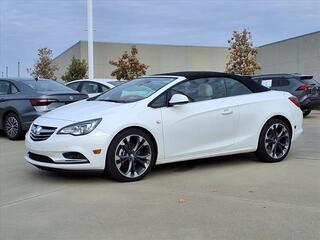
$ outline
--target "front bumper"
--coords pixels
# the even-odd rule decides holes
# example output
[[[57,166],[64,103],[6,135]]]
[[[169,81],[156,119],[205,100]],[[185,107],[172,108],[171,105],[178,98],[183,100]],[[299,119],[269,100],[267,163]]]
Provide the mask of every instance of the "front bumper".
[[[302,110],[306,109],[315,110],[320,110],[320,96],[318,97],[309,97],[304,100],[300,103],[301,107]]]
[[[47,140],[41,141],[33,141],[30,137],[30,130],[26,135],[25,144],[28,152],[24,159],[34,165],[48,168],[68,170],[104,170],[105,166],[106,153],[108,148],[110,136],[102,131],[97,129],[87,135],[82,136],[62,135],[57,135],[55,131]],[[73,159],[67,158],[63,155],[70,152],[82,154],[86,159]],[[97,149],[101,149],[100,154],[94,154],[93,150]]]

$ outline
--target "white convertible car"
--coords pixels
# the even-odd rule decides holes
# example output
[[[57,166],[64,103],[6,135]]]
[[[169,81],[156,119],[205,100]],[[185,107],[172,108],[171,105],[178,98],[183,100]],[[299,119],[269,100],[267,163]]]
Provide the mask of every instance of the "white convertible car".
[[[89,170],[103,170],[113,178],[119,181],[133,181],[142,179],[157,164],[249,152],[255,152],[260,160],[266,162],[275,162],[283,160],[288,154],[291,144],[302,132],[302,123],[303,119],[297,98],[286,92],[272,91],[257,84],[250,79],[224,73],[208,72],[181,72],[143,77],[123,84],[95,98],[81,101],[54,110],[36,119],[26,136],[26,145],[28,152],[25,158],[28,162],[42,169]]]

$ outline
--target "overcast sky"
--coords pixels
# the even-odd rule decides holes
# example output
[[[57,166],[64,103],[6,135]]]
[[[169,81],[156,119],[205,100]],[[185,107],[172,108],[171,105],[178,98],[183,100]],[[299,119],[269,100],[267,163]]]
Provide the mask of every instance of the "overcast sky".
[[[218,46],[227,46],[227,42],[233,30],[240,30],[245,27],[251,30],[254,43],[257,46],[320,30],[320,0],[170,0],[93,0],[94,22],[94,41],[167,44],[180,45]],[[9,76],[17,76],[17,62],[21,61],[21,76],[27,76],[26,68],[32,66],[37,56],[37,48],[46,47],[52,48],[56,56],[78,41],[86,39],[86,0],[0,0],[0,78],[3,71],[5,76],[5,67],[9,66]]]

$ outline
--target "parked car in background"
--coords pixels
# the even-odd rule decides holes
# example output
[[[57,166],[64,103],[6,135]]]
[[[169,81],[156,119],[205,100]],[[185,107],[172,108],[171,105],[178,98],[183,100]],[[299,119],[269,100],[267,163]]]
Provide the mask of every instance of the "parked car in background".
[[[84,80],[76,80],[68,83],[65,85],[79,92],[83,93],[88,94],[89,97],[93,97],[98,95],[114,87],[122,84],[127,81],[122,80],[112,79],[95,79],[91,80],[87,79],[82,79]]]
[[[302,132],[302,113],[298,106],[297,98],[286,92],[272,91],[247,78],[223,73],[209,72],[179,72],[143,77],[127,82],[96,97],[57,109],[35,120],[26,136],[26,145],[28,153],[25,158],[30,163],[42,169],[93,170],[105,170],[108,175],[119,181],[134,181],[142,179],[152,168],[156,164],[180,161],[240,153],[255,152],[261,161],[268,162],[277,162],[283,160],[288,154],[291,144]]]
[[[274,90],[286,91],[297,97],[299,101],[301,109],[305,117],[310,114],[312,110],[320,110],[320,83],[314,79],[312,75],[290,74],[266,74],[264,75],[257,75],[252,77],[253,80],[262,85]]]
[[[88,96],[73,90],[53,80],[26,78],[22,79],[0,78],[0,130],[4,130],[9,139],[14,140],[22,138],[26,130],[28,130],[31,124],[36,118],[49,111],[58,107],[80,100],[87,98]]]

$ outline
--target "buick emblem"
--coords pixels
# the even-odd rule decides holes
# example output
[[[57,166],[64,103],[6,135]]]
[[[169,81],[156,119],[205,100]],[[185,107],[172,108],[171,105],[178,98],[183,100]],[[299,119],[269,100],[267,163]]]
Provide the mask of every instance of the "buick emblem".
[[[42,128],[41,126],[33,126],[31,131],[33,131],[31,132],[35,135],[40,135]]]

